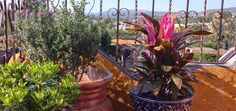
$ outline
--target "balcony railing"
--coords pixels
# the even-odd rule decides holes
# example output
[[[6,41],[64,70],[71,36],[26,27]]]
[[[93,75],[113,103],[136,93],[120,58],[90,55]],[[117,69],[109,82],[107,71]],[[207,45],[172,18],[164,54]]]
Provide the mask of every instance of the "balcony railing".
[[[178,20],[179,26],[181,30],[188,28],[191,24],[195,24],[199,25],[204,30],[208,24],[206,19],[211,19],[210,22],[215,21],[218,23],[213,25],[217,30],[215,36],[216,36],[214,41],[216,46],[216,50],[215,55],[216,55],[216,59],[214,63],[220,63],[223,61],[219,61],[220,55],[222,55],[220,51],[223,37],[226,29],[225,24],[233,23],[233,27],[230,33],[236,33],[235,23],[232,22],[235,21],[235,16],[232,15],[231,12],[224,10],[224,6],[225,0],[217,0],[221,2],[220,9],[207,14],[208,5],[207,0],[202,0],[198,2],[204,4],[202,8],[204,14],[199,14],[199,12],[192,10],[190,7],[191,0],[186,0],[185,7],[183,4],[183,10],[177,11],[172,10],[175,5],[173,0],[168,0],[168,6],[169,8],[165,11],[169,11],[169,13],[173,13],[178,12],[179,14]],[[125,27],[121,23],[123,20],[132,19],[136,22],[138,22],[139,15],[140,9],[139,10],[140,0],[133,0],[134,13],[135,14],[131,15],[130,10],[126,7],[121,7],[121,2],[126,0],[112,0],[118,5],[107,10],[104,9],[104,5],[106,0],[87,0],[88,7],[86,7],[86,14],[94,15],[90,12],[95,7],[99,7],[99,10],[94,11],[99,13],[95,18],[98,20],[102,20],[106,19],[110,20],[113,19],[112,23],[114,27],[115,33],[114,37],[112,37],[116,39],[116,46],[115,57],[117,62],[120,55],[120,45],[121,27]],[[1,15],[0,13],[1,22],[1,27],[4,31],[3,35],[6,37],[4,41],[5,45],[5,52],[8,52],[9,45],[8,40],[10,35],[17,32],[14,27],[15,15],[17,11],[27,10],[29,3],[33,3],[37,7],[37,0],[11,0],[11,3],[7,0],[2,0],[0,3],[0,7]],[[45,8],[49,11],[53,11],[54,8],[58,6],[63,2],[70,8],[70,4],[69,4],[68,0],[45,0]],[[156,11],[159,5],[157,0],[150,0],[146,2],[152,2],[150,5],[151,9],[150,13],[152,17],[159,17],[163,15],[157,14]],[[204,39],[205,40],[203,36],[199,37],[195,37],[201,41],[200,46],[199,51],[200,49],[200,57],[197,62],[203,62],[204,43]],[[193,23],[192,20],[196,18],[201,18],[197,23]],[[84,0],[80,0],[79,2],[86,1]],[[5,59],[8,60],[7,55]]]
[[[219,62],[220,54],[220,47],[222,40],[223,35],[226,30],[231,30],[236,39],[236,27],[235,23],[236,19],[231,13],[224,10],[224,0],[214,0],[216,1],[220,1],[221,5],[218,10],[207,14],[208,5],[206,0],[197,0],[203,4],[202,11],[203,9],[203,14],[190,9],[191,0],[186,0],[186,4],[183,6],[183,10],[177,11],[172,11],[175,5],[173,0],[165,1],[168,2],[168,7],[167,11],[172,14],[179,11],[178,24],[181,30],[188,27],[192,24],[198,24],[203,30],[208,23],[214,20],[218,22],[215,26],[217,30],[215,42],[217,51],[213,52],[216,56],[216,60],[214,64],[209,64],[213,67],[204,68],[204,70],[214,73],[218,78],[213,80],[209,80],[206,78],[200,76],[201,80],[204,85],[193,86],[199,91],[196,94],[196,101],[193,106],[193,110],[218,110],[222,111],[227,110],[232,110],[236,109],[235,104],[236,97],[235,90],[236,79],[235,72],[236,72],[235,68],[229,67],[224,67],[219,64],[227,60],[226,58]],[[132,110],[131,101],[127,93],[130,87],[137,83],[134,80],[138,80],[139,77],[131,74],[115,61],[108,56],[104,52],[99,51],[100,61],[108,71],[109,70],[113,71],[114,80],[108,90],[110,98],[114,101],[114,109],[118,109],[123,111]],[[133,0],[134,14],[132,15],[130,10],[125,7],[121,7],[121,1],[128,1],[126,0],[113,0],[117,7],[111,7],[107,10],[105,10],[104,5],[106,0],[90,0],[89,4],[89,8],[87,9],[86,14],[94,14],[90,11],[96,9],[93,7],[98,7],[100,8],[94,12],[99,12],[98,16],[94,17],[97,21],[110,20],[114,24],[113,30],[116,30],[114,35],[116,46],[116,50],[115,57],[117,61],[120,56],[120,49],[121,27],[123,27],[120,23],[124,20],[133,18],[134,22],[138,22],[140,8],[139,10],[140,0]],[[35,0],[13,0],[10,2],[6,2],[9,0],[0,1],[0,20],[1,28],[4,32],[2,35],[4,36],[2,40],[4,43],[4,51],[5,55],[3,59],[7,61],[9,59],[7,55],[9,47],[10,37],[12,34],[17,33],[14,25],[15,21],[16,13],[20,11],[27,11],[29,2],[37,1]],[[55,7],[59,6],[61,2],[64,2],[70,9],[70,5],[67,0],[45,0],[45,8],[51,12]],[[158,0],[144,0],[148,2],[151,2],[150,6],[151,8],[150,15],[158,19],[158,18],[163,15],[155,13],[156,10],[160,4],[158,4]],[[201,40],[200,47],[200,57],[199,62],[203,62],[204,44],[203,44],[205,39],[202,35],[201,37],[195,37]],[[233,20],[234,21],[232,30],[225,27],[226,23],[230,24]],[[200,22],[195,23],[191,21],[196,18],[200,18]],[[234,46],[236,49],[236,40]],[[35,6],[37,6],[37,2],[35,2]],[[128,74],[130,77],[127,77]],[[210,20],[206,19],[210,18]],[[131,77],[133,80],[129,78]]]

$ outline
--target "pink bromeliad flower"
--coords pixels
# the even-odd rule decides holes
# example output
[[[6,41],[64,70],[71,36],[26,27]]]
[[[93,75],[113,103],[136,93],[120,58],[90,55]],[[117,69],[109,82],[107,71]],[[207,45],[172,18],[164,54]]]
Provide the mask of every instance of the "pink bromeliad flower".
[[[135,27],[130,28],[126,28],[126,30],[137,32],[141,32],[146,35],[143,39],[140,40],[144,41],[145,45],[153,46],[157,46],[161,45],[165,40],[166,42],[164,43],[177,43],[176,40],[183,40],[181,39],[176,39],[181,37],[185,37],[188,35],[194,34],[195,35],[201,35],[201,33],[209,34],[208,32],[204,31],[194,31],[187,29],[183,31],[185,33],[179,33],[177,36],[176,34],[174,35],[175,24],[175,20],[177,16],[177,14],[173,15],[175,16],[170,16],[169,12],[168,12],[166,13],[165,13],[160,22],[156,19],[146,14],[142,13],[140,14],[145,17],[141,19],[141,24],[132,23],[132,22],[127,21],[123,22],[131,25]],[[186,34],[186,33],[188,32],[188,34],[187,35],[183,35]],[[180,46],[178,44],[174,44],[176,45]]]
[[[156,36],[156,32],[152,23],[150,23],[146,18],[142,18],[144,19],[141,19],[144,26],[147,32],[147,40],[145,40],[145,43],[152,45],[155,45],[156,43],[156,38],[155,40]]]
[[[160,33],[162,34],[162,38],[165,40],[170,40],[173,34],[174,30],[175,21],[175,17],[173,18],[170,17],[169,13],[165,13],[161,21],[160,26]]]

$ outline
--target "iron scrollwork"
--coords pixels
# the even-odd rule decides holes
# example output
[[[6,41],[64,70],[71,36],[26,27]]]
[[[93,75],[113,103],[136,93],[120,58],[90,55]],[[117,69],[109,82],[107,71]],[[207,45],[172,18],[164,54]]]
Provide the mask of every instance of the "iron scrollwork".
[[[112,18],[110,15],[112,15],[114,17],[119,16],[120,17],[121,16],[127,18],[124,20],[128,20],[130,13],[128,9],[126,8],[122,8],[118,10],[117,8],[110,8],[108,11],[107,15],[110,21]]]
[[[188,12],[184,11],[186,10],[181,10],[177,13],[179,13],[179,17],[182,18],[182,19],[187,17],[187,18],[191,19],[198,16],[198,13],[196,11],[192,10]]]
[[[55,9],[59,6],[60,0],[58,0],[57,1],[55,5],[54,3],[56,0],[49,0],[48,2],[52,3],[51,4],[52,9],[55,11]],[[66,2],[67,2],[67,1],[66,0]]]
[[[92,6],[91,7],[87,14],[88,16],[90,14],[95,5],[95,0],[93,0]],[[90,0],[89,2],[85,3],[87,4],[91,4]]]
[[[120,16],[121,17],[125,18],[126,22],[128,20],[130,13],[128,9],[126,8],[122,8],[118,10],[117,8],[110,8],[108,11],[107,15],[109,20],[110,20],[111,24],[113,24],[112,19],[113,18],[117,17],[118,16],[120,20]],[[124,25],[124,24],[120,27],[122,28]],[[119,25],[121,24],[116,24]]]
[[[119,55],[119,35],[120,31],[119,33],[120,26],[119,28],[120,24],[120,18],[121,16],[124,17],[127,15],[127,16],[125,20],[128,20],[129,16],[129,14],[130,14],[128,9],[126,8],[120,8],[120,0],[118,0],[118,4],[117,8],[110,8],[108,11],[107,15],[109,20],[110,20],[111,24],[113,24],[112,19],[111,21],[111,16],[109,15],[113,15],[112,16],[117,18],[116,21],[117,25],[116,23],[116,39],[117,43],[116,44],[116,61],[118,61]],[[123,23],[122,28],[124,25]]]

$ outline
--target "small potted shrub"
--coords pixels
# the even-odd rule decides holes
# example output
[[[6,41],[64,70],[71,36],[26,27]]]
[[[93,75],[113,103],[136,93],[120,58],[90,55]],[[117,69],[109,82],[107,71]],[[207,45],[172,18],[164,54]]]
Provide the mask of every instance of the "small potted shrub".
[[[133,28],[129,28],[126,30],[136,31],[134,32],[140,31],[146,36],[139,39],[141,49],[144,49],[139,52],[138,61],[130,70],[136,72],[140,77],[139,84],[131,89],[131,96],[133,100],[137,111],[184,111],[189,110],[192,100],[194,94],[194,90],[190,83],[191,82],[197,82],[197,79],[192,74],[191,67],[184,67],[187,63],[191,61],[194,55],[192,51],[186,47],[192,44],[197,42],[195,41],[188,43],[185,42],[187,38],[192,37],[189,35],[207,35],[212,33],[204,30],[194,31],[190,29],[186,29],[177,33],[174,32],[174,28],[176,15],[172,17],[167,13],[162,17],[161,22],[147,15],[142,13],[144,17],[141,21],[141,24],[135,24],[131,22],[125,22],[134,26]]]
[[[55,111],[64,109],[68,109],[70,104],[76,101],[76,97],[75,99],[74,96],[79,96],[80,92],[78,88],[78,84],[75,84],[74,81],[75,78],[73,76],[69,75],[62,77],[58,76],[59,70],[59,66],[50,62],[38,63],[34,63],[30,65],[23,64],[16,62],[14,63],[4,65],[0,65],[1,70],[0,73],[0,110],[3,111]]]
[[[33,62],[52,61],[60,66],[61,70],[61,75],[72,74],[76,78],[76,82],[80,85],[80,89],[82,93],[78,99],[77,98],[78,102],[72,105],[74,108],[79,107],[80,109],[84,109],[97,106],[103,103],[107,100],[106,95],[106,90],[104,90],[112,77],[110,73],[102,71],[93,64],[96,59],[97,49],[100,43],[100,38],[101,26],[100,28],[99,23],[90,17],[85,15],[84,10],[86,4],[85,0],[81,1],[81,3],[78,3],[74,0],[70,0],[71,6],[70,12],[65,5],[66,4],[62,4],[53,10],[56,12],[51,13],[47,12],[43,5],[38,5],[37,9],[32,9],[31,13],[22,15],[19,15],[17,25],[18,32],[16,36],[17,41],[19,46],[27,55]],[[38,12],[36,11],[40,11],[40,16]]]

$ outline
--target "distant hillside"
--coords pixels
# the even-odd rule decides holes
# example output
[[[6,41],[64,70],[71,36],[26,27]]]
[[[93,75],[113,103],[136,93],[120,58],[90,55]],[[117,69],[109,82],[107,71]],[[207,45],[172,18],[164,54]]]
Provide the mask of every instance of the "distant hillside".
[[[233,7],[229,8],[225,8],[224,11],[228,11],[232,13],[233,16],[236,16],[236,7]],[[159,17],[163,15],[165,12],[163,11],[155,11],[154,15],[156,16],[154,17]],[[135,14],[135,10],[129,10],[129,18],[134,18]],[[141,12],[145,13],[149,15],[153,14],[152,13],[152,11],[144,10],[138,10],[138,14]],[[104,11],[103,13],[102,11],[102,17],[104,18],[108,18],[108,11]],[[209,9],[208,11],[207,9],[207,14],[211,13],[218,10],[219,11],[221,10],[219,9]],[[116,16],[112,16],[112,12],[114,14],[116,13],[113,9],[111,12],[110,10],[109,16],[112,18],[116,18]],[[128,13],[126,13],[128,12],[123,10],[121,13],[123,14],[127,14],[125,16],[121,16],[121,18],[126,18]],[[93,13],[91,14],[95,16],[95,17],[99,17],[100,13]],[[203,15],[203,11],[201,11],[197,13],[200,15]]]
[[[224,11],[228,11],[232,13],[233,16],[236,16],[236,7],[232,7],[228,8],[224,8]],[[207,9],[207,14],[211,13],[215,11],[220,11],[220,9],[209,9],[208,11]],[[198,13],[200,14],[198,15],[203,15],[203,11],[202,11]]]

